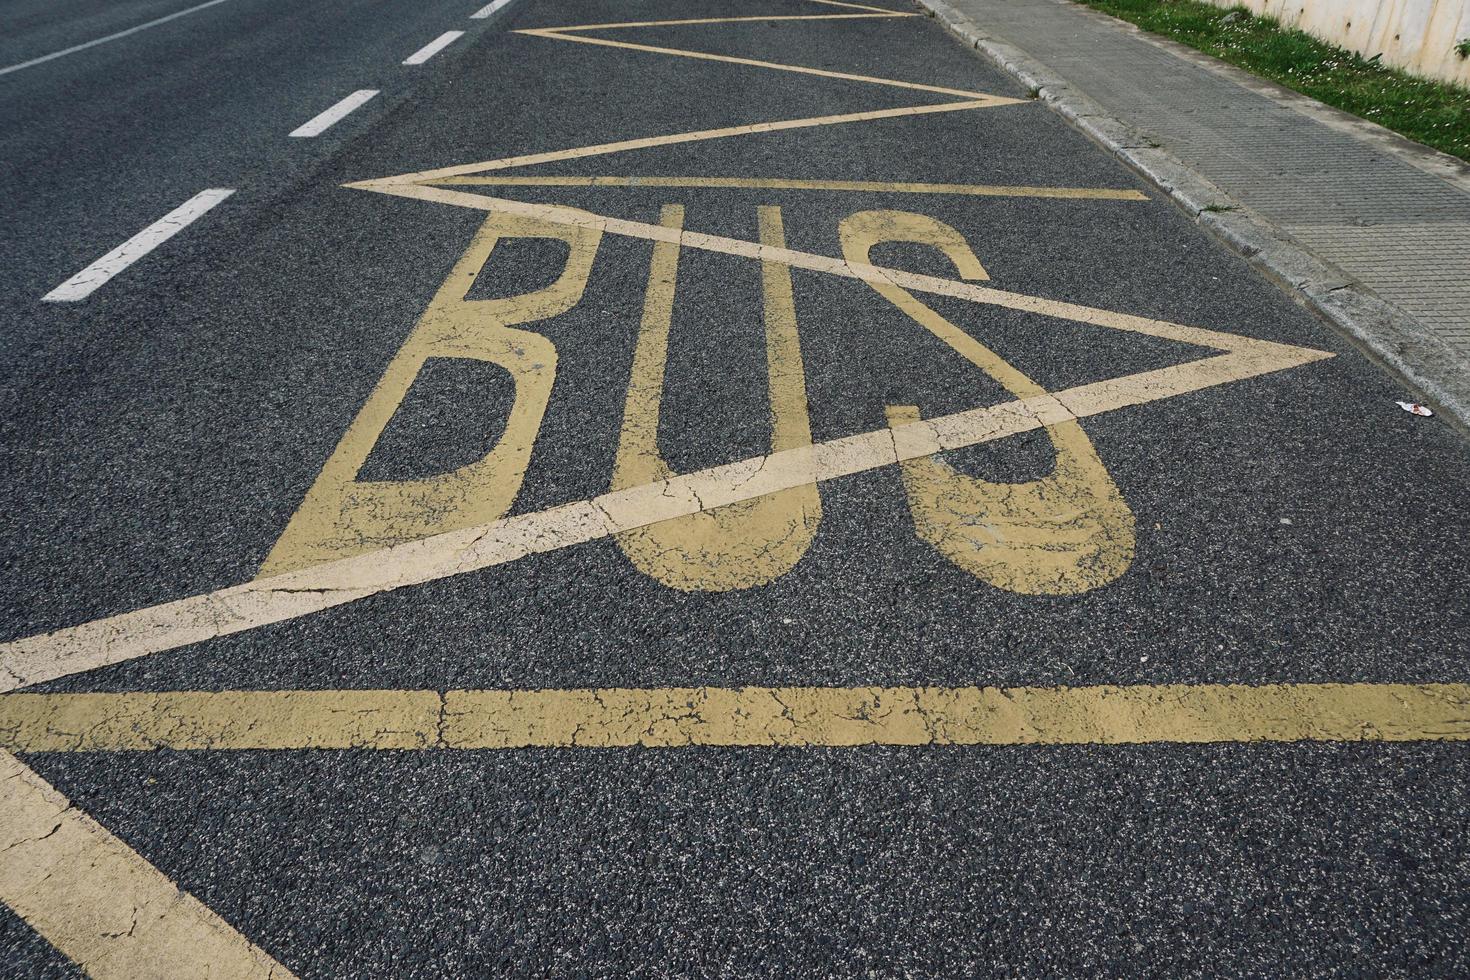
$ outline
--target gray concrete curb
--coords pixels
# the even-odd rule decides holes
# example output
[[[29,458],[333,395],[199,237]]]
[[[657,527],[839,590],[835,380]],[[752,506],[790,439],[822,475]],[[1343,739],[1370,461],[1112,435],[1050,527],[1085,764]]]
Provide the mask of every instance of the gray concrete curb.
[[[1460,367],[1460,357],[1426,326],[1307,251],[1282,232],[1242,206],[1227,193],[1137,132],[1027,54],[1002,38],[991,36],[945,0],[915,0],[958,38],[1032,90],[1037,97],[1165,193],[1194,220],[1294,298],[1334,326],[1374,360],[1419,393],[1417,399],[1435,407],[1462,430],[1470,434],[1470,375]]]

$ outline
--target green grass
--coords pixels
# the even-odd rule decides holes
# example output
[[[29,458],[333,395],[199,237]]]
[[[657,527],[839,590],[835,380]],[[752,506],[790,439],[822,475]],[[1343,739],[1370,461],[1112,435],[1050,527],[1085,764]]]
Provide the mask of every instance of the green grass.
[[[1193,0],[1079,0],[1089,6],[1185,44],[1327,104],[1362,117],[1446,153],[1470,160],[1470,91],[1452,85],[1420,79],[1319,40],[1299,30],[1285,29],[1275,19],[1256,17],[1243,8],[1228,10]]]

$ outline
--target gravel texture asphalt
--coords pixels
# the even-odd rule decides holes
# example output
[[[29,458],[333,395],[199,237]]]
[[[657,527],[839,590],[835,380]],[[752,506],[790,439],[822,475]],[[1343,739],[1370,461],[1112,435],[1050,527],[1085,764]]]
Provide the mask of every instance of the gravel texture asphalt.
[[[300,976],[669,975],[1459,975],[1470,969],[1469,751],[1460,743],[1034,747],[31,754],[24,762],[236,928]],[[1037,685],[1470,681],[1470,453],[1448,425],[1400,412],[1396,383],[1076,131],[923,17],[636,27],[617,39],[997,93],[1021,104],[631,151],[540,166],[535,174],[713,175],[1136,189],[1142,202],[769,190],[520,187],[495,193],[655,223],[663,203],[683,203],[688,229],[753,240],[757,205],[780,205],[790,248],[839,256],[838,221],[860,209],[903,208],[936,217],[963,232],[999,288],[1333,352],[1333,359],[1093,417],[1082,424],[1137,520],[1137,555],[1120,580],[1080,596],[1022,596],[979,583],[917,538],[893,467],[823,484],[821,529],[803,561],[770,586],[721,594],[679,592],[637,572],[608,538],[41,685],[47,691],[763,685]],[[515,29],[598,22],[835,12],[806,2],[518,0],[500,21],[470,21],[475,4],[233,0],[166,26],[0,79],[4,276],[0,457],[10,496],[0,569],[6,640],[249,580],[484,215],[343,188],[348,181],[647,135],[943,101],[954,97],[514,34]],[[882,428],[884,404],[916,404],[927,417],[1006,400],[1005,391],[860,283],[796,271],[794,282],[814,440]],[[680,472],[759,455],[770,447],[760,272],[748,260],[687,250],[681,259],[660,432],[665,457]],[[558,378],[515,514],[580,500],[607,490],[648,274],[649,242],[607,237],[581,304],[534,327],[557,345]],[[1199,347],[936,297],[930,303],[1051,391],[1200,358]],[[448,362],[422,375],[364,471],[381,480],[444,472],[484,455],[514,394],[502,375]],[[40,304],[40,294],[203,187],[239,188],[227,203],[80,304]],[[33,5],[0,50],[7,64],[173,9],[139,2],[128,19],[93,4]],[[992,480],[1031,480],[1053,464],[1042,432],[949,453],[955,467]],[[562,260],[554,245],[525,241],[496,252],[475,284],[487,297],[545,284]],[[73,967],[11,913],[0,910],[0,973],[69,976]],[[385,94],[316,140],[287,140],[286,132],[359,87]],[[952,267],[933,249],[882,246],[882,264],[947,277]],[[451,28],[468,35],[421,67],[398,62]]]

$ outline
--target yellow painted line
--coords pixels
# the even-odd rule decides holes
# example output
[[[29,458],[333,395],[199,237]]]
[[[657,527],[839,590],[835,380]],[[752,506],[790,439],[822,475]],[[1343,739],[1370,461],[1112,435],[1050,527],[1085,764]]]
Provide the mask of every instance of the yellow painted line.
[[[0,899],[44,938],[93,978],[127,980],[142,977],[289,980],[292,974],[95,821],[7,751],[0,751]]]
[[[381,184],[421,184],[463,175],[496,171],[534,165],[693,142],[764,134],[820,126],[835,125],[927,114],[969,110],[1011,104],[1019,100],[993,96],[978,100],[874,110],[746,124],[735,126],[638,138],[537,153],[415,172],[369,181],[350,183],[343,186],[372,189]]]
[[[0,645],[0,691],[7,691],[307,615],[381,593],[502,564],[795,487],[863,472],[907,460],[1007,437],[1051,425],[1291,367],[1332,356],[1323,352],[1272,344],[1265,348],[1212,357],[1178,366],[888,428],[715,467],[533,513],[442,534],[109,617]]]
[[[859,14],[823,14],[702,18],[675,19],[627,22],[616,22],[522,29],[513,33],[536,34],[540,36],[550,33],[562,34],[566,33],[659,27],[778,21],[815,21],[869,19],[884,19],[920,16],[915,12],[879,11],[873,8],[863,8],[871,11]]]
[[[293,749],[363,747],[382,749],[423,749],[437,746],[443,697],[436,691],[332,690],[324,691],[253,691],[144,693],[0,694],[0,748],[18,752],[125,751],[169,747],[181,749]]]
[[[789,190],[1044,198],[1084,200],[1147,201],[1145,193],[1131,189],[956,184],[913,182],[681,176],[597,176],[497,175],[451,177],[421,182],[441,186],[521,186],[544,187],[642,188],[761,189]]]
[[[885,13],[903,13],[891,9],[849,2],[842,2],[842,0],[809,0],[812,2],[837,7],[847,8]]]
[[[725,746],[1024,745],[1350,741],[1470,741],[1470,684],[1330,684],[1104,686],[1075,688],[805,687],[399,691],[251,691],[142,693],[12,694],[0,696],[0,743],[10,750],[32,752],[353,749],[388,750]]]
[[[819,77],[971,98],[997,98],[983,93],[877,77],[730,56],[563,33],[564,28],[522,30],[514,32],[522,35],[650,53],[803,74]],[[1025,100],[1007,98],[1006,102],[1021,102]]]
[[[608,218],[575,209],[500,200],[443,189],[387,182],[372,189],[463,204],[581,226],[802,268],[1213,348],[1225,354],[931,419],[908,422],[820,444],[787,449],[548,509],[453,531],[42,634],[0,644],[0,691],[14,690],[40,682],[304,616],[373,595],[497,565],[816,482],[820,482],[1305,364],[1333,356],[1326,352],[1067,303],[745,241]]]
[[[523,202],[387,178],[346,185],[353,188],[488,211],[499,211],[550,223],[582,227],[610,234],[659,242],[677,242],[682,246],[761,261],[777,261],[796,268],[887,286],[894,285],[933,295],[942,295],[1049,317],[1076,321],[1229,351],[1306,351],[1301,348],[1195,327],[1059,301],[885,267],[715,235],[670,229],[660,225],[610,217],[567,206]],[[1311,352],[1318,357],[1332,356],[1322,352]]]

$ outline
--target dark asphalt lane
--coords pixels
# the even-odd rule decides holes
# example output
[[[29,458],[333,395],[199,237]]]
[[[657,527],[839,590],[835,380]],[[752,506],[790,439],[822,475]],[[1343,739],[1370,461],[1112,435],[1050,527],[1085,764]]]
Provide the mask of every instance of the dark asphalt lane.
[[[12,315],[45,318],[51,309],[34,300],[101,255],[206,187],[237,188],[240,194],[210,221],[230,220],[230,211],[268,208],[273,198],[339,150],[345,139],[361,134],[438,65],[402,66],[401,61],[448,29],[464,30],[470,36],[493,27],[468,17],[479,7],[472,2],[392,4],[378,0],[336,0],[304,4],[265,0],[231,0],[112,42],[0,77],[0,198],[6,201],[6,220],[0,224],[1,302]],[[2,67],[109,34],[192,5],[185,3],[53,4],[28,0],[7,4]],[[289,140],[286,134],[357,89],[380,89],[382,94],[319,137]],[[98,303],[105,303],[136,278],[131,276],[111,284]],[[168,255],[153,255],[143,261],[164,268]]]
[[[53,0],[53,2],[19,2],[7,4],[3,14],[4,35],[0,39],[0,70],[127,31],[138,33],[153,27],[144,27],[167,16],[174,19],[195,14],[206,0],[191,3],[170,0]],[[235,0],[220,0],[227,4]]]
[[[1461,743],[912,748],[27,754],[24,761],[250,939],[300,976],[1458,975],[1468,970],[1470,756]],[[1088,418],[1083,426],[1137,519],[1137,555],[1118,582],[1077,596],[1024,596],[982,584],[918,540],[892,467],[823,484],[821,530],[801,563],[768,587],[720,594],[681,593],[637,572],[611,539],[581,545],[41,685],[43,691],[755,685],[1053,685],[1470,681],[1470,461],[1462,435],[1394,407],[1403,389],[1044,107],[1026,104],[641,150],[539,166],[534,174],[773,177],[1141,189],[1147,202],[667,188],[515,188],[497,193],[646,222],[680,202],[690,230],[753,240],[757,205],[781,205],[789,247],[839,256],[838,222],[860,209],[901,208],[934,216],[963,232],[998,288],[1334,352],[1334,359]],[[520,0],[499,25],[413,4],[378,17],[236,0],[197,16],[239,18],[213,60],[191,69],[160,49],[138,50],[137,111],[161,127],[116,161],[155,200],[122,204],[105,146],[78,150],[79,170],[43,166],[46,119],[3,98],[29,167],[1,178],[26,198],[12,242],[30,254],[7,289],[0,446],[12,504],[0,555],[0,610],[7,640],[250,580],[484,214],[341,188],[349,181],[640,136],[942,101],[951,97],[509,34],[509,28],[735,14],[728,5]],[[884,404],[917,404],[928,418],[1010,397],[862,283],[796,271],[794,290],[815,441],[882,428]],[[769,448],[761,280],[753,262],[685,249],[680,263],[659,444],[676,471],[756,456]],[[652,249],[644,240],[605,237],[581,304],[533,327],[556,344],[558,379],[514,513],[531,513],[608,489]],[[1025,97],[1025,93],[922,18],[639,28],[616,38]],[[933,296],[926,300],[1051,391],[1199,358],[1199,347]],[[425,375],[368,460],[382,480],[444,471],[484,454],[512,398],[504,377],[450,365]],[[238,200],[77,306],[44,308],[34,297],[200,187],[241,185]],[[964,473],[1019,482],[1051,468],[1050,444],[1036,432],[946,454]],[[475,295],[513,294],[548,281],[556,248],[522,243],[492,255]],[[299,148],[283,134],[348,90],[395,85],[396,97]],[[0,958],[23,976],[67,975],[57,955],[14,916],[0,918]],[[243,106],[230,138],[159,144],[212,98]],[[953,268],[929,248],[880,246],[875,261],[937,276]],[[446,29],[477,30],[408,79],[396,62]],[[307,63],[311,31],[294,17],[351,28],[319,71]],[[831,12],[792,0],[758,0],[738,13]],[[69,80],[89,105],[109,83],[102,73]],[[262,67],[236,90],[218,58]],[[80,142],[101,119],[83,116],[67,130]]]
[[[79,803],[178,877],[177,881],[300,972],[324,976],[1314,976],[1337,975],[1454,976],[1461,973],[1469,768],[1457,747],[1278,746],[1097,747],[777,752],[723,749],[657,753],[350,754],[49,756],[42,771],[65,787],[90,787]]]

